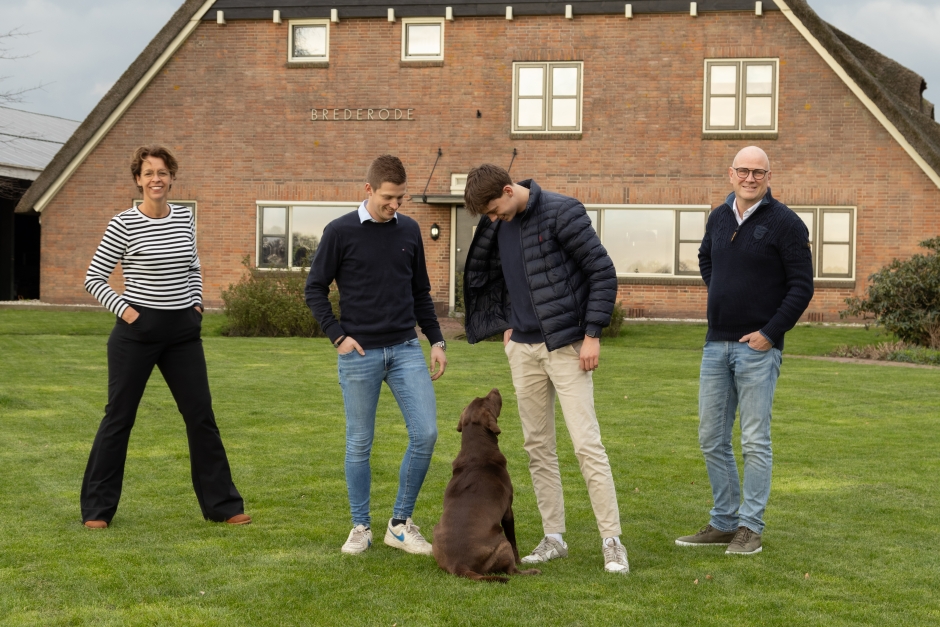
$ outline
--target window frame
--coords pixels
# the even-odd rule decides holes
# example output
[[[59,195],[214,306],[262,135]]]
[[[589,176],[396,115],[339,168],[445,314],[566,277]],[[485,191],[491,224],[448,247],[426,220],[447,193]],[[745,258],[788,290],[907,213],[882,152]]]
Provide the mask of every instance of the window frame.
[[[779,58],[708,58],[704,59],[703,102],[703,133],[710,135],[735,134],[754,134],[777,133],[779,125],[779,75],[780,63]],[[746,103],[748,96],[746,92],[746,71],[748,66],[768,66],[772,67],[773,76],[771,82],[771,124],[764,126],[746,126]],[[711,68],[716,66],[736,66],[735,111],[735,122],[733,127],[723,126],[710,126],[711,100]],[[760,93],[756,96],[766,96]]]
[[[592,223],[602,243],[608,248],[605,242],[607,225],[606,212],[611,210],[616,211],[630,210],[657,211],[673,211],[674,231],[669,256],[673,264],[672,272],[668,274],[664,273],[634,273],[617,271],[617,278],[669,279],[680,278],[701,277],[700,270],[684,271],[679,271],[679,252],[681,243],[694,243],[694,240],[680,240],[680,213],[702,213],[705,224],[713,207],[705,204],[697,205],[657,204],[591,204],[583,205],[590,216],[591,212],[596,212],[597,221]],[[697,240],[700,245],[702,240]]]
[[[445,18],[431,17],[411,17],[407,18],[401,18],[401,62],[443,61],[445,52]],[[434,24],[440,26],[440,54],[436,55],[408,55],[408,27],[415,24]]]
[[[329,19],[297,19],[288,21],[288,46],[287,50],[288,58],[288,63],[328,63],[330,54],[330,37],[331,23]],[[295,57],[293,43],[295,26],[305,26],[316,25],[325,27],[325,54],[322,56],[313,56]]]
[[[539,134],[546,135],[569,134],[581,134],[583,129],[583,101],[584,61],[547,61],[543,62],[529,61],[518,61],[513,63],[512,72],[512,111],[511,132],[517,134]],[[520,70],[528,67],[538,67],[544,69],[542,91],[542,116],[543,124],[539,127],[519,127],[519,105],[520,99],[527,99],[532,97],[519,95],[519,74]],[[577,93],[574,97],[566,96],[556,98],[552,93],[553,77],[553,68],[573,67],[578,69]],[[568,127],[553,127],[551,122],[553,110],[553,103],[554,99],[575,100],[576,106],[576,125]]]
[[[309,266],[293,266],[293,212],[295,208],[320,207],[326,208],[356,210],[363,203],[352,201],[292,201],[288,202],[259,200],[255,202],[256,208],[256,230],[254,254],[254,268],[264,271],[279,270],[287,270],[296,271],[309,270]],[[286,209],[284,236],[286,255],[288,263],[283,266],[261,264],[261,256],[264,236],[270,237],[281,236],[277,234],[266,235],[263,231],[263,211],[267,209]]]
[[[813,228],[810,236],[814,281],[855,281],[856,275],[857,261],[856,257],[857,247],[857,207],[851,206],[817,205],[815,206],[791,206],[792,210],[799,215],[809,213],[813,215]],[[828,245],[848,245],[849,273],[824,273],[822,269],[823,259],[823,248]],[[849,241],[823,241],[822,236],[826,214],[849,214]]]

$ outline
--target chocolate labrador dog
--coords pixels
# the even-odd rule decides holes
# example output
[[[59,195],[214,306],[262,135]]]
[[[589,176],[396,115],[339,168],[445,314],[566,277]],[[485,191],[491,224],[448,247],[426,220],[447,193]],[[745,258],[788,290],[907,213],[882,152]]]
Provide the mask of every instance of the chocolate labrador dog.
[[[508,582],[508,578],[486,573],[498,573],[532,575],[541,573],[536,569],[520,571],[516,566],[520,560],[516,544],[512,506],[513,489],[507,469],[507,460],[498,447],[497,436],[501,431],[497,425],[497,418],[501,410],[502,400],[499,391],[494,387],[486,397],[474,399],[462,412],[457,428],[462,434],[462,449],[453,463],[453,475],[445,491],[442,517],[433,530],[433,554],[440,568],[452,574],[480,581]]]

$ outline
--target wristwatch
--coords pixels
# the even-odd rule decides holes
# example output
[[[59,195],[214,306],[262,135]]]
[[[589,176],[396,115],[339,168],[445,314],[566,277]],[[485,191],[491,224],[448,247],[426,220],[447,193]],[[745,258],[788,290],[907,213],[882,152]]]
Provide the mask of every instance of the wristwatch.
[[[443,340],[432,344],[432,347],[438,347],[445,351],[446,353],[446,341]]]
[[[347,335],[343,335],[339,336],[333,344],[334,348],[338,348],[342,342],[346,339]]]

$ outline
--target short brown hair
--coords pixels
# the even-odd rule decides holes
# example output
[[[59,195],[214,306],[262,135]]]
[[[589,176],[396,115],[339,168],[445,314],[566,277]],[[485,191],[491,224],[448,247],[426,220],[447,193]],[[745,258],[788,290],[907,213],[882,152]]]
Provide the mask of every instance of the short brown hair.
[[[482,215],[486,213],[489,202],[503,195],[503,188],[507,185],[512,185],[513,181],[507,171],[499,166],[491,164],[483,164],[478,167],[471,169],[467,177],[464,195],[466,209],[473,215]]]
[[[405,169],[401,161],[398,157],[386,154],[378,157],[371,163],[367,171],[366,178],[367,183],[372,187],[373,191],[378,190],[384,182],[389,182],[395,185],[402,185],[406,183],[407,179]]]
[[[171,180],[175,180],[178,169],[178,162],[173,154],[167,147],[156,144],[151,144],[140,147],[135,151],[131,161],[130,166],[132,177],[136,184],[137,179],[141,173],[143,161],[149,157],[154,157],[162,159],[166,165],[171,175]],[[139,192],[143,192],[142,188],[138,185],[137,187]]]

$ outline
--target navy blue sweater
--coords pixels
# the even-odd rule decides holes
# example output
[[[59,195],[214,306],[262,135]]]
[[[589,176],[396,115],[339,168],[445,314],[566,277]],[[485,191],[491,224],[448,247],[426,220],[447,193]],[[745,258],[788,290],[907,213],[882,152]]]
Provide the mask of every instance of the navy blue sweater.
[[[414,220],[399,213],[397,220],[381,223],[369,221],[361,223],[357,210],[329,222],[317,248],[306,283],[305,293],[306,301],[313,315],[332,342],[344,335],[352,337],[365,349],[380,348],[402,343],[417,336],[414,329],[416,321],[432,344],[443,339],[430,294],[430,286],[420,229]],[[341,322],[334,317],[328,297],[330,285],[335,280],[339,289]]]
[[[785,333],[795,325],[811,300],[814,292],[812,259],[807,228],[800,218],[784,204],[774,199],[769,188],[759,207],[739,227],[733,213],[734,193],[729,195],[725,203],[711,212],[699,254],[700,272],[708,289],[707,312],[708,324],[707,341],[738,341],[742,336],[759,330],[774,343],[775,348],[783,350]]]

